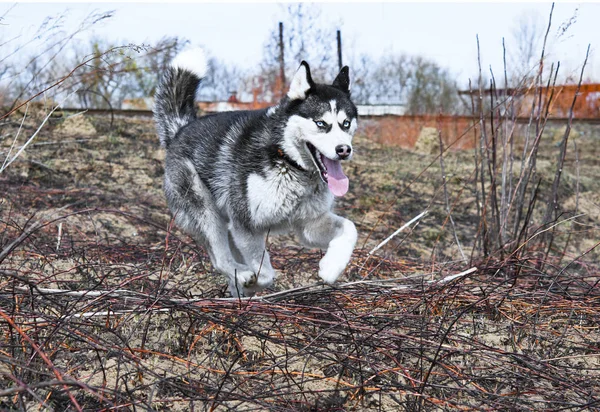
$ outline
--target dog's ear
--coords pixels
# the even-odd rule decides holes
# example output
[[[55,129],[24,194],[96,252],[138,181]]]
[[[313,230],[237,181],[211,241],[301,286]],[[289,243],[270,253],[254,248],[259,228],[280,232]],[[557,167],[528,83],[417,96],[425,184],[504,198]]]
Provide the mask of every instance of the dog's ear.
[[[291,100],[302,100],[306,98],[308,92],[314,85],[310,72],[309,64],[304,61],[302,61],[291,82],[289,90],[287,94]]]
[[[344,66],[339,73],[335,79],[332,84],[333,87],[337,88],[342,91],[349,94],[350,92],[349,66]]]

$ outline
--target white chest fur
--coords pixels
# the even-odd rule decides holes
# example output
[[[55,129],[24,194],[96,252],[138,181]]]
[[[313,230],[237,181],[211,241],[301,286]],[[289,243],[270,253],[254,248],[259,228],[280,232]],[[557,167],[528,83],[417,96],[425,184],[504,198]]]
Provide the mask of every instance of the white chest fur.
[[[333,197],[328,191],[315,193],[316,185],[312,184],[308,185],[296,178],[295,174],[283,163],[280,167],[268,170],[265,176],[257,174],[251,174],[248,178],[247,194],[250,213],[253,223],[258,226],[266,226],[279,225],[283,223],[313,218],[331,209]]]

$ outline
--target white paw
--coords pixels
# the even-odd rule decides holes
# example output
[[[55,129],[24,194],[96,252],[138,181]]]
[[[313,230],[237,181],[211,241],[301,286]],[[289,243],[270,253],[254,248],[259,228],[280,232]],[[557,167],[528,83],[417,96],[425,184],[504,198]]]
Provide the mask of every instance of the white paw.
[[[268,270],[264,268],[260,270],[260,271],[256,282],[257,286],[261,288],[261,290],[266,288],[272,285],[274,281],[275,277],[275,273],[273,269]]]
[[[272,285],[274,278],[274,271],[261,270],[257,276],[255,275],[249,279],[249,281],[244,284],[243,295],[248,297],[253,296],[257,293]]]
[[[348,262],[347,261],[329,253],[327,253],[321,260],[319,264],[319,276],[325,283],[329,284],[333,284],[344,271]]]
[[[238,271],[236,278],[231,280],[229,286],[230,293],[234,297],[250,297],[272,285],[275,277],[275,272],[272,270],[261,270],[258,276],[253,271]]]
[[[234,278],[230,279],[229,286],[230,293],[234,297],[253,296],[255,293],[255,289],[257,281],[257,277],[255,273],[251,271],[243,270],[237,270]]]
[[[354,225],[351,221],[344,219],[343,224],[344,229],[341,235],[333,239],[330,243],[327,251],[325,255],[321,260],[319,264],[319,275],[322,280],[329,284],[333,284],[343,272],[351,258],[357,237],[356,229]]]

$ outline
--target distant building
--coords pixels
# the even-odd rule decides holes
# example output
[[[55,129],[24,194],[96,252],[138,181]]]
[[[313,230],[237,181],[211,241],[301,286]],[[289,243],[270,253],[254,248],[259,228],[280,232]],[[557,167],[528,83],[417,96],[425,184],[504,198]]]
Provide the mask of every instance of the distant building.
[[[357,105],[358,114],[361,116],[375,116],[396,115],[400,116],[406,114],[406,107],[403,105]]]
[[[146,98],[124,99],[121,106],[122,110],[152,110],[154,102],[154,98],[150,97],[144,97]]]
[[[252,110],[265,108],[273,105],[265,102],[245,102],[233,101],[230,100],[226,101],[206,102],[204,101],[197,102],[197,105],[202,112],[212,113],[221,112],[225,112],[239,110]]]
[[[541,93],[542,103],[544,110],[548,101],[550,101],[549,112],[549,118],[564,118],[568,117],[578,86],[576,85],[557,85],[549,88],[545,87],[541,88],[527,88],[487,89],[483,91],[484,95],[489,97],[493,93],[494,101],[499,102],[506,98],[510,98],[515,99],[511,106],[518,113],[513,113],[517,116],[528,116],[535,103],[536,107]],[[575,118],[600,118],[600,83],[590,83],[581,85],[573,110],[573,114]],[[465,90],[458,93],[462,95],[468,95],[479,96],[479,90]]]

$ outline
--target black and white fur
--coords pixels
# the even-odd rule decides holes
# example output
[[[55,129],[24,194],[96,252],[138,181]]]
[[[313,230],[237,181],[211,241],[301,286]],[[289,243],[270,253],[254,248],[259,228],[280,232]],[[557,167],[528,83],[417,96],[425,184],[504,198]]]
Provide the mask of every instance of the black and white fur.
[[[350,99],[348,67],[344,67],[331,85],[317,84],[312,79],[308,63],[302,62],[292,81],[288,92],[278,105],[262,110],[228,112],[197,117],[194,102],[195,93],[206,71],[206,61],[202,50],[194,49],[178,55],[163,75],[155,99],[154,115],[161,144],[166,150],[164,187],[169,207],[177,224],[206,247],[215,269],[229,277],[229,290],[233,296],[250,296],[272,284],[275,276],[265,244],[266,234],[293,230],[304,245],[327,250],[319,265],[319,277],[328,284],[335,282],[348,264],[357,239],[357,233],[353,222],[332,213],[334,196],[329,187],[337,187],[338,196],[345,192],[339,160],[350,160],[352,153],[351,141],[357,126],[357,109]],[[338,185],[332,184],[325,164],[336,170]]]

